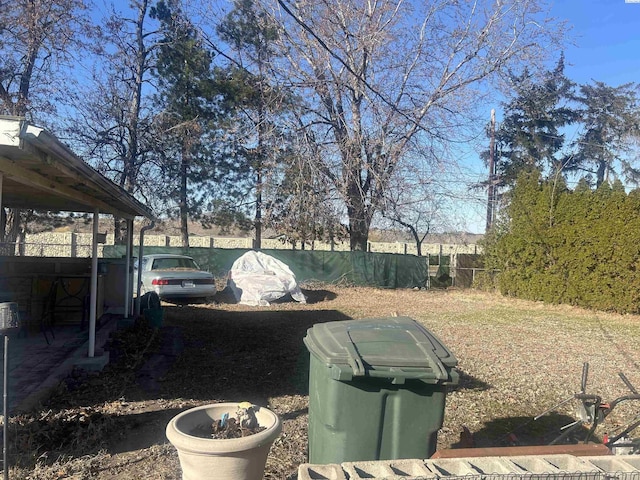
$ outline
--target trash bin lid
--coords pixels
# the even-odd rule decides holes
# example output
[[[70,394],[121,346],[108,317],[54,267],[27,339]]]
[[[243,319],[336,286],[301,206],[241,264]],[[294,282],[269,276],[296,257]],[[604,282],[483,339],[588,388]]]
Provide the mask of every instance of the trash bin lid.
[[[456,358],[435,335],[414,320],[408,317],[387,317],[369,319],[332,322],[316,324],[308,330],[304,342],[310,352],[332,368],[332,377],[339,380],[350,380],[355,376],[365,376],[391,378],[397,383],[403,383],[405,379],[419,379],[428,383],[457,383],[458,375],[451,370],[458,364]]]

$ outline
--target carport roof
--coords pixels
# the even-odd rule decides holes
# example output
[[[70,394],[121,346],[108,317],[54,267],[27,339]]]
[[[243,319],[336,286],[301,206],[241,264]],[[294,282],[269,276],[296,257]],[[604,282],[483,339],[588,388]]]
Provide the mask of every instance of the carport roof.
[[[1,202],[4,207],[92,213],[96,211],[130,219],[140,216],[153,218],[152,212],[127,192],[92,168],[49,132],[28,122],[24,118],[0,116],[0,171],[3,175],[1,186]]]

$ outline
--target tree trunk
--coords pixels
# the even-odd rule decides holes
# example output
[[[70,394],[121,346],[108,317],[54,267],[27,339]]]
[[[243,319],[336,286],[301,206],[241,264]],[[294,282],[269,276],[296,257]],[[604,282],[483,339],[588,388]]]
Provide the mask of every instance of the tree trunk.
[[[3,255],[11,256],[15,256],[15,245],[18,239],[19,234],[21,230],[21,210],[14,208],[8,208],[3,213],[2,217],[4,230],[3,231],[2,241],[3,245]]]
[[[599,160],[601,161],[598,161],[597,177],[596,182],[596,187],[599,187],[604,182],[606,169],[607,166],[605,161]]]
[[[188,172],[189,154],[186,146],[182,153],[182,159],[180,167],[180,197],[179,204],[180,228],[183,247],[189,247],[188,220],[187,189],[187,178]]]
[[[264,100],[262,97],[264,91],[262,83],[262,65],[260,62],[260,91],[261,99],[258,106],[258,122],[257,126],[258,136],[258,143],[257,150],[258,156],[256,166],[256,199],[255,224],[255,240],[254,247],[257,251],[261,249],[262,235],[262,218],[263,196],[263,173],[265,153],[264,145],[265,137],[265,121]]]
[[[423,240],[416,238],[416,252],[418,257],[421,257],[422,255],[422,246]]]
[[[426,235],[421,238],[416,228],[412,225],[405,222],[399,221],[401,220],[396,220],[396,222],[405,227],[409,230],[414,240],[416,247],[417,256],[420,257],[422,256],[422,244]],[[405,251],[406,254],[406,248]]]
[[[359,205],[356,209],[352,206],[348,207],[350,243],[350,251],[367,251],[368,237],[370,220],[367,213],[364,210],[364,205]]]
[[[127,230],[126,223],[126,219],[121,218],[114,215],[114,245],[125,245],[127,241],[127,237],[126,230]]]
[[[255,236],[254,249],[259,250],[261,249],[262,225],[262,167],[260,164],[257,169],[256,178],[256,206],[254,226],[255,230]]]

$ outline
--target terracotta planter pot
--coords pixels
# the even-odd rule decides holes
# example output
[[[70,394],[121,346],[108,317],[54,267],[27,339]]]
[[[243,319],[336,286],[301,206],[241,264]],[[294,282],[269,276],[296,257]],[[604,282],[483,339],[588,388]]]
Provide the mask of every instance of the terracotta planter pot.
[[[214,420],[220,419],[225,412],[234,417],[238,403],[219,403],[192,408],[177,415],[167,424],[166,435],[168,439],[177,450],[183,474],[182,480],[200,480],[207,479],[228,480],[262,480],[268,453],[273,442],[281,432],[282,426],[279,417],[271,411],[263,407],[254,407],[256,417],[260,426],[267,428],[256,434],[234,439],[211,439],[194,436],[189,433],[212,424]]]

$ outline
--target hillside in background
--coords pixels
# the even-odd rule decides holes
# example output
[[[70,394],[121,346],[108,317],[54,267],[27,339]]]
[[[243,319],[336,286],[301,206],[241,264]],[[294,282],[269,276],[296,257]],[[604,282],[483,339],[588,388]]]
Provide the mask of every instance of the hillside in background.
[[[482,239],[484,235],[465,232],[452,232],[450,233],[441,233],[428,235],[423,243],[428,244],[476,244]],[[189,227],[190,235],[199,236],[242,238],[252,238],[252,232],[238,229],[233,230],[223,229],[217,227],[205,228],[198,222],[190,222]],[[91,233],[92,219],[77,218],[61,226],[47,229],[38,224],[29,224],[29,232],[34,233],[49,231],[60,233],[68,232],[83,233]],[[400,230],[385,230],[371,229],[368,241],[375,242],[399,242],[413,244],[414,240],[408,233]],[[154,228],[145,232],[149,235],[161,235],[176,236],[180,235],[180,231],[178,221],[157,221]],[[109,218],[104,218],[99,221],[99,232],[104,233],[112,233],[114,229],[113,220]],[[278,233],[267,230],[263,234],[265,239],[270,238],[278,238]],[[143,225],[148,225],[147,221],[136,221],[135,231],[139,232]]]

